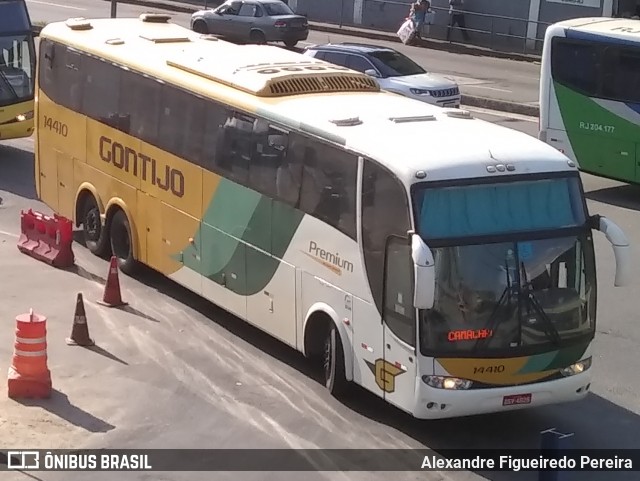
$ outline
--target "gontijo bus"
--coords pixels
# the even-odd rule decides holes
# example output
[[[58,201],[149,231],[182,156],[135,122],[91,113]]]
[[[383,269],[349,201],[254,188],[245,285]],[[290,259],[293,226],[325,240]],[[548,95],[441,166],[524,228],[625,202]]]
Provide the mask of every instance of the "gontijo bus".
[[[638,139],[640,135],[640,91],[638,87],[640,79],[640,21],[628,19],[594,18],[580,18],[556,23],[546,29],[543,51],[540,86],[540,138],[560,150],[579,165],[580,170],[597,175],[632,183],[640,182]]]
[[[36,180],[39,197],[55,211],[82,225],[89,250],[97,254],[114,253],[126,274],[143,262],[312,358],[321,359],[327,388],[337,395],[354,382],[419,418],[443,418],[581,399],[588,393],[596,317],[596,271],[592,230],[602,230],[613,244],[617,262],[616,283],[623,284],[629,272],[628,245],[623,232],[607,218],[589,215],[576,165],[556,150],[534,138],[472,118],[467,111],[434,107],[382,91],[368,76],[271,46],[238,46],[173,25],[167,16],[150,14],[128,19],[74,20],[46,25],[41,34],[37,111]]]
[[[25,0],[0,0],[0,141],[13,138],[28,137],[33,133],[35,67],[36,59],[33,36],[31,30],[31,24],[26,5]]]

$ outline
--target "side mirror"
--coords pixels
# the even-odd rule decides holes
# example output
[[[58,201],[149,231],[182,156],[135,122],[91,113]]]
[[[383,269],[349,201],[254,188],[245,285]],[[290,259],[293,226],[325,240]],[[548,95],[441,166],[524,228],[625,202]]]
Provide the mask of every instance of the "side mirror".
[[[631,254],[629,242],[621,228],[612,221],[603,216],[593,216],[591,219],[591,226],[603,233],[611,244],[614,252],[616,267],[614,286],[619,287],[629,285],[632,273]]]
[[[434,260],[432,252],[420,236],[416,234],[412,234],[411,241],[412,255],[414,274],[414,307],[420,309],[430,309],[434,306],[435,286],[435,275]]]
[[[366,69],[364,73],[369,76],[377,78],[378,76],[379,78],[378,72],[374,69]]]

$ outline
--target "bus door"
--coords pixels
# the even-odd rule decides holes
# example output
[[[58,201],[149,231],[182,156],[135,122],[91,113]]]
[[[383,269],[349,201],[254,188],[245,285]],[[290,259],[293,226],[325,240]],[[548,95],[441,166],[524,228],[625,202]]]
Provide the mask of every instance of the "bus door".
[[[376,378],[386,400],[402,409],[412,412],[414,403],[415,379],[417,374],[416,343],[416,311],[413,305],[413,271],[411,253],[411,246],[406,238],[391,236],[387,240],[385,259],[383,297],[383,329],[384,357],[382,366],[378,366]]]

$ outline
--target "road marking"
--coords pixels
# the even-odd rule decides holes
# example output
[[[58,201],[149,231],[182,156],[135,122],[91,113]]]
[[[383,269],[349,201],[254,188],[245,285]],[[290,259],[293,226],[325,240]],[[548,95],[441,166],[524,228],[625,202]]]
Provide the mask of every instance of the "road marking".
[[[5,231],[0,230],[0,235],[4,235],[9,237],[18,238],[20,237],[20,235],[13,233]]]
[[[526,122],[537,123],[538,119],[535,117],[527,116],[519,114],[500,111],[488,109],[477,107],[463,106],[465,110],[467,110],[478,113],[483,114],[489,115],[506,119],[511,119],[518,120]]]
[[[82,8],[78,7],[65,5],[49,2],[34,0],[26,0],[27,3],[31,3],[50,6],[56,7],[65,8],[73,10],[83,11],[87,10],[86,8]]]
[[[479,89],[483,89],[502,92],[507,93],[513,93],[512,90],[497,88],[498,87],[493,87],[481,85],[464,85],[464,87],[469,88]]]

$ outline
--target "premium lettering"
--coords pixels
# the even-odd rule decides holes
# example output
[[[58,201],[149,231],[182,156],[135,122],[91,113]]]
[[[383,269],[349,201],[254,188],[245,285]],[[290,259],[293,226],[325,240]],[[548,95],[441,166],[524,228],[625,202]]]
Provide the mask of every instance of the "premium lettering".
[[[309,248],[308,252],[312,255],[335,266],[348,271],[353,272],[354,267],[352,263],[340,257],[339,253],[332,253],[325,250],[319,247],[314,241],[310,241]]]
[[[184,176],[182,172],[167,165],[162,166],[158,164],[157,160],[122,144],[114,141],[105,136],[101,136],[99,149],[101,159],[106,162],[114,165],[115,167],[142,179],[142,181],[149,182],[163,190],[172,192],[176,197],[184,197],[185,181]]]

